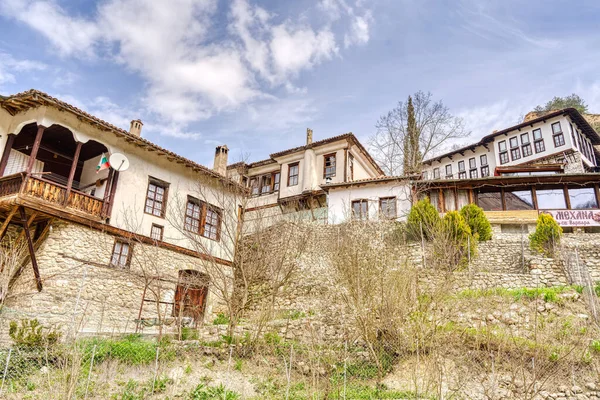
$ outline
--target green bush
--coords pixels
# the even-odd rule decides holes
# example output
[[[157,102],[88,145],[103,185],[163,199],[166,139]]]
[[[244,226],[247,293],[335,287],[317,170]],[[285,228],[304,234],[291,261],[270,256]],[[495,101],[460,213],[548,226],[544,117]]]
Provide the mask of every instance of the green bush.
[[[562,234],[562,229],[550,214],[543,213],[538,216],[535,232],[529,235],[530,245],[531,249],[535,250],[547,256],[552,256],[554,253],[557,246],[559,245]]]
[[[461,216],[465,219],[471,230],[473,237],[480,241],[487,241],[492,239],[492,229],[483,209],[474,204],[467,204],[460,211]]]
[[[9,334],[15,345],[21,348],[27,349],[42,348],[47,346],[51,346],[57,343],[60,337],[60,333],[55,330],[46,328],[36,319],[29,320],[25,319],[21,321],[20,325],[15,321],[11,321],[9,325]]]
[[[472,236],[470,227],[458,211],[451,211],[446,213],[442,221],[442,228],[439,236],[436,240],[437,244],[437,253],[444,252],[444,254],[437,254],[437,256],[446,258],[450,263],[449,265],[451,269],[467,265],[469,256],[474,258],[476,251],[476,241]]]
[[[410,239],[416,240],[421,238],[421,228],[425,238],[429,240],[433,237],[433,233],[439,224],[440,218],[438,211],[435,208],[429,201],[427,198],[416,202],[412,207],[407,218],[407,225],[406,223],[407,234]]]

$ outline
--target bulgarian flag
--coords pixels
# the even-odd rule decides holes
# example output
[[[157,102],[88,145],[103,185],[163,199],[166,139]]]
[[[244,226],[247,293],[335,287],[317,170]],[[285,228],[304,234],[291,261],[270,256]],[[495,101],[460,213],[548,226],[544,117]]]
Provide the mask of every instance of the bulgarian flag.
[[[96,169],[96,173],[97,173],[105,169],[108,169],[110,166],[109,162],[105,154],[103,153],[100,160],[98,165]]]

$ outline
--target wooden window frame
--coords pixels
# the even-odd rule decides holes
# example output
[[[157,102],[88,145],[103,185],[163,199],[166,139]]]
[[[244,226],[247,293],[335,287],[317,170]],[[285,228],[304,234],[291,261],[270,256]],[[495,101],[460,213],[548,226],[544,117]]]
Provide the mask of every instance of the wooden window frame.
[[[481,176],[482,178],[490,176],[489,175],[489,165],[482,165],[480,169],[481,169]]]
[[[355,220],[363,220],[365,221],[369,219],[369,203],[368,199],[356,199],[351,201],[351,207],[352,219]],[[358,203],[362,205],[364,202],[365,206],[365,218],[361,218],[362,216],[362,206],[361,209],[361,216],[357,217],[354,211],[354,203]]]
[[[188,196],[188,199],[184,213],[184,230],[191,233],[197,234],[210,240],[220,241],[221,228],[222,222],[222,209],[190,196]],[[212,238],[206,235],[207,214],[209,210],[217,214],[217,221],[215,226],[216,230],[216,237]],[[188,206],[190,203],[199,207],[199,218],[197,219],[187,214],[188,210]],[[198,222],[198,229],[197,231],[193,229],[193,223],[188,228],[187,219],[188,217]]]
[[[440,174],[439,167],[437,167],[433,169],[433,179],[440,179]],[[437,170],[437,175],[436,173]]]
[[[480,165],[482,166],[486,166],[488,165],[487,154],[483,154],[481,155],[480,156]],[[484,161],[485,159],[485,163]]]
[[[445,174],[446,179],[452,179],[453,175],[452,170],[452,164],[449,164],[445,166],[445,170],[446,176]]]
[[[144,205],[144,213],[150,215],[161,218],[165,218],[166,212],[167,201],[169,188],[169,183],[156,178],[150,176],[148,179],[148,183]],[[152,212],[148,212],[147,209],[148,206],[147,203],[149,200],[153,202],[152,209],[153,212],[156,208],[154,204],[157,202],[156,197],[156,189],[154,192],[153,197],[150,197],[150,189],[151,185],[162,188],[163,190],[163,198],[161,204],[160,215],[157,215]]]
[[[294,162],[296,163],[292,163],[288,164],[288,170],[287,185],[288,187],[297,186],[299,183],[299,162]],[[297,171],[295,175],[292,175],[291,172],[293,167],[297,167]],[[292,178],[295,178],[295,183],[292,184],[290,183]]]
[[[397,213],[397,197],[393,196],[389,196],[391,197],[383,197],[379,198],[379,206],[380,216],[381,216],[386,219],[394,220],[398,218]],[[387,214],[384,210],[383,206],[383,202],[387,202],[388,201],[393,201],[394,207],[394,214],[393,216],[387,215]],[[368,204],[367,206],[367,213],[368,211]]]
[[[151,227],[150,236],[153,240],[159,241],[163,241],[164,230],[164,226],[153,223]],[[158,228],[160,231],[160,238],[156,239],[158,238],[153,237],[153,232],[154,228]]]
[[[281,182],[281,171],[276,171],[272,173],[272,177],[271,179],[272,183],[271,192],[275,192],[280,190]]]
[[[507,147],[506,140],[505,140],[498,142],[499,157],[500,165],[505,164],[509,162],[510,161],[509,159]],[[503,151],[500,144],[504,144],[504,149]]]
[[[458,179],[466,179],[466,171],[460,171],[458,175]]]
[[[126,240],[116,238],[114,242],[110,257],[109,267],[114,268],[129,269],[130,267],[132,256],[133,251],[133,247],[131,243]],[[117,243],[121,245],[119,252],[119,260],[123,255],[122,253],[123,245],[127,245],[128,251],[125,263],[125,266],[119,263],[117,264],[113,263],[113,259],[115,255],[115,251],[117,247]]]
[[[532,133],[534,145],[534,149],[536,154],[541,153],[545,151],[545,146],[543,136],[541,129],[542,128],[539,128],[532,130]],[[539,138],[536,139],[536,132],[539,132]]]
[[[478,177],[478,169],[476,168],[472,169],[470,169],[469,174],[470,179],[477,179]]]
[[[558,121],[551,124],[551,128],[553,139],[553,141],[555,148],[561,147],[565,145],[566,144],[563,131],[562,132],[562,127],[560,123],[560,121]],[[555,131],[554,126],[558,126],[559,131]]]
[[[323,177],[324,179],[336,177],[337,167],[337,153],[333,152],[335,153],[331,153],[323,155]],[[333,174],[328,175],[327,172],[327,159],[329,158],[332,157],[333,159],[333,165],[328,168],[333,168]]]
[[[460,172],[464,172],[465,170],[465,164],[464,160],[460,160],[462,161],[458,161],[458,171]]]
[[[510,152],[511,158],[512,162],[513,161],[521,159],[521,154],[519,146],[514,148],[511,148]]]

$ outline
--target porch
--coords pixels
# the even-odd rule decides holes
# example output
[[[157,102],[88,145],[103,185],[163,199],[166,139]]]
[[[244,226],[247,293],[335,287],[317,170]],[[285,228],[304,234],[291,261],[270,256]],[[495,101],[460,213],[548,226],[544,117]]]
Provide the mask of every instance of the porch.
[[[111,206],[119,173],[110,169],[105,169],[97,173],[96,168],[103,154],[108,154],[108,149],[105,145],[87,138],[79,138],[69,129],[61,125],[53,125],[48,128],[32,123],[24,126],[18,133],[9,135],[0,163],[0,210],[8,212],[15,206],[22,206],[61,218],[100,221],[110,217]]]

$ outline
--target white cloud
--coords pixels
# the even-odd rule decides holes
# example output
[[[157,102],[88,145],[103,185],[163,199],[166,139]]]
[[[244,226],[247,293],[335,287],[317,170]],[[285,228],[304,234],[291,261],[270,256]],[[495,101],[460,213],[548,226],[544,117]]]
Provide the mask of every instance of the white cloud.
[[[172,0],[168,2],[149,0],[107,0],[99,4],[95,13],[89,17],[73,16],[55,0],[3,0],[0,4],[0,14],[17,20],[44,35],[63,57],[109,58],[142,77],[146,84],[145,91],[140,98],[146,111],[156,114],[160,120],[170,121],[180,127],[193,122],[209,118],[216,113],[236,111],[241,106],[275,98],[269,91],[280,88],[293,95],[305,94],[307,88],[297,88],[293,81],[300,73],[332,58],[339,52],[335,34],[330,22],[312,24],[303,18],[283,19],[246,0],[235,0],[229,5],[226,34],[217,33],[221,27],[214,24],[219,20],[217,0]],[[327,21],[342,19],[350,24],[343,29],[348,31],[344,38],[345,46],[366,43],[369,39],[370,13],[355,17],[354,10],[343,0],[328,0],[313,8],[320,12],[339,14],[327,16]],[[105,105],[98,110],[122,123],[117,108]],[[173,129],[172,136],[183,137],[189,134],[183,129]],[[54,81],[59,86],[69,83],[73,76]],[[5,72],[0,79],[9,80],[14,78]]]
[[[48,67],[44,64],[36,61],[28,60],[19,60],[14,58],[8,54],[0,52],[0,85],[8,83],[16,83],[16,78],[15,74],[31,71],[39,71],[44,70]]]
[[[349,33],[346,33],[344,37],[344,44],[346,48],[347,48],[353,45],[362,45],[367,43],[370,38],[369,34],[370,24],[372,21],[372,14],[368,11],[362,16],[354,16],[352,20],[350,29]]]
[[[49,0],[1,0],[0,5],[0,14],[14,18],[43,34],[62,55],[79,55],[90,56],[95,53],[93,48],[96,41],[100,36],[99,28],[94,22],[68,15],[55,1]]]

